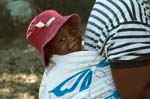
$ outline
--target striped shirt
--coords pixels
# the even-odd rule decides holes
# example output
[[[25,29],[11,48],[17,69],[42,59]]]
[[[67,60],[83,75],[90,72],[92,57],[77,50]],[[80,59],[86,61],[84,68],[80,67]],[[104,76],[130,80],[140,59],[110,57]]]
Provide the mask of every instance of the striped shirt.
[[[86,28],[84,48],[86,50],[97,50],[100,54],[100,55],[104,56],[111,62],[128,61],[139,60],[143,59],[146,60],[150,60],[150,9],[147,0],[96,0],[90,15]]]

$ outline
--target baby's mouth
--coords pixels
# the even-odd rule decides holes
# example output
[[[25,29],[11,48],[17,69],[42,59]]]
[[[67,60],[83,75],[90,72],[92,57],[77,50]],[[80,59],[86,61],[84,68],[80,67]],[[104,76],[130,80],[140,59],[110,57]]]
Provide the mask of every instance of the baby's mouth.
[[[81,42],[79,39],[74,41],[75,42],[70,49],[71,52],[77,51],[81,50]]]

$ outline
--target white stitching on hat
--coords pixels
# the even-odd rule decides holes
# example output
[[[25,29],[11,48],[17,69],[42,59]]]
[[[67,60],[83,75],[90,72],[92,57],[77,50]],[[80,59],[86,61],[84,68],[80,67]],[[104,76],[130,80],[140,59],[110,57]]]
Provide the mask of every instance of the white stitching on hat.
[[[55,17],[53,17],[49,19],[46,24],[46,27],[50,26],[50,25],[55,19]]]
[[[44,23],[40,21],[36,24],[34,25],[38,28],[43,28],[45,26],[47,27],[51,25],[51,24],[55,19],[55,17],[53,17],[49,19],[46,24],[44,24]]]
[[[42,22],[40,21],[36,24],[34,25],[38,28],[42,28],[46,25]]]

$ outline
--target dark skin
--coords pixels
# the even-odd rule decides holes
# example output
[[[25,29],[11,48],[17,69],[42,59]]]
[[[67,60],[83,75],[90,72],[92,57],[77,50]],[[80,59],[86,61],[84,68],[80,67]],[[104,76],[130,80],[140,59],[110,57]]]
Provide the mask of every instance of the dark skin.
[[[141,66],[133,68],[117,69],[113,69],[112,67],[112,72],[113,78],[115,82],[117,89],[120,93],[121,97],[122,95],[121,99],[150,99],[150,86],[148,81],[150,81],[150,76],[149,78],[150,70],[150,65],[145,65],[147,66]]]
[[[73,27],[69,22],[68,22],[64,24],[60,29],[54,38],[46,45],[44,49],[45,49],[46,58],[47,56],[48,60],[46,61],[49,61],[49,57],[50,57],[54,54],[60,55],[64,55],[72,52],[79,51],[82,49],[82,33],[80,33],[78,28]]]

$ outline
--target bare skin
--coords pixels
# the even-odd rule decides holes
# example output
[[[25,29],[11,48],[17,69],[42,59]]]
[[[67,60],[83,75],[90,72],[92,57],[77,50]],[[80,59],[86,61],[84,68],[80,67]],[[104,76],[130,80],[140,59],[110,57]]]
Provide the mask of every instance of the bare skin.
[[[146,66],[137,67],[133,68],[119,69],[112,69],[112,72],[113,78],[115,82],[117,88],[120,93],[121,97],[122,95],[121,99],[150,99],[150,74],[149,76],[150,70],[150,65],[146,65]]]

